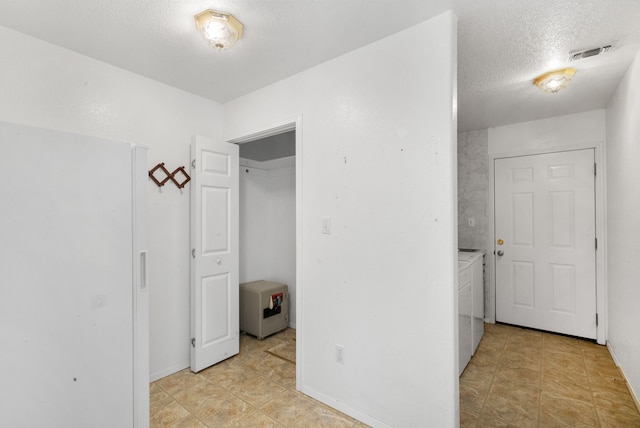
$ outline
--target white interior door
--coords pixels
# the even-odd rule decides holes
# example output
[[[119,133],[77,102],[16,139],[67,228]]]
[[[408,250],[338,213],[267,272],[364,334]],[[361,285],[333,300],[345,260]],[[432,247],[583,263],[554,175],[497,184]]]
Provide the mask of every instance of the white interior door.
[[[191,330],[192,334],[191,369],[196,372],[239,353],[239,254],[238,250],[239,234],[239,151],[237,145],[213,140],[205,137],[195,136],[192,143],[191,228],[192,253],[191,274]]]
[[[501,159],[495,159],[495,207],[496,321],[588,338],[596,339],[595,202],[594,149],[572,151]]]

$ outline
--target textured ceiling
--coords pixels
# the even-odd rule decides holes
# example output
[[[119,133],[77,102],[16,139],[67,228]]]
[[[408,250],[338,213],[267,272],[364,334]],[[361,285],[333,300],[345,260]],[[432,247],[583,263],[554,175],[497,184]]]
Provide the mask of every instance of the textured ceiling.
[[[464,131],[605,107],[619,81],[640,46],[640,0],[316,0],[56,0],[0,0],[0,24],[94,58],[223,103],[413,25],[451,8],[459,16],[458,61],[459,130]],[[245,26],[244,38],[230,51],[218,52],[207,46],[195,31],[193,15],[209,8],[233,13]],[[544,94],[531,84],[533,78],[547,70],[566,66],[569,51],[612,43],[616,43],[611,53],[573,63],[578,71],[570,88],[555,95]]]

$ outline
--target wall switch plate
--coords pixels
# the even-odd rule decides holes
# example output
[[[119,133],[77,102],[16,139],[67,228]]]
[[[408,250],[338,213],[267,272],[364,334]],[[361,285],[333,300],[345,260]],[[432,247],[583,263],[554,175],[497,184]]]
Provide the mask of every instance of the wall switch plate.
[[[473,217],[469,217],[468,220],[468,226],[471,227],[475,227],[475,218]]]
[[[324,234],[331,234],[331,219],[328,217],[323,217],[321,221],[321,233]]]
[[[343,364],[344,364],[345,355],[346,351],[345,347],[344,347],[340,345],[336,345],[336,352],[335,356],[336,358],[336,362]]]

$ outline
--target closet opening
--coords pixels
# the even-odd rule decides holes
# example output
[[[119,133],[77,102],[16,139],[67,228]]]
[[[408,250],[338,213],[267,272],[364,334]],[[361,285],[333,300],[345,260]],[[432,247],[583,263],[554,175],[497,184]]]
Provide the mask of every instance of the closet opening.
[[[241,284],[262,280],[288,285],[289,303],[288,327],[296,329],[297,313],[296,298],[297,294],[296,269],[296,135],[295,123],[289,127],[276,129],[245,139],[233,141],[239,145],[240,161],[239,176],[239,280]]]

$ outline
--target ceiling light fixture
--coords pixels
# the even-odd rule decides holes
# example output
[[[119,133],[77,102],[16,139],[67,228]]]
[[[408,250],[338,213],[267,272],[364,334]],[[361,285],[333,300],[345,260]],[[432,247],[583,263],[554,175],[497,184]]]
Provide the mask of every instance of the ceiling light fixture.
[[[534,80],[534,84],[546,93],[556,93],[560,90],[566,88],[570,82],[572,77],[576,73],[576,69],[570,68],[559,70],[546,73],[538,77]]]
[[[196,27],[208,44],[213,47],[219,50],[225,50],[230,48],[234,45],[236,41],[242,37],[243,29],[243,24],[238,21],[233,15],[216,11],[209,9],[200,13],[195,16]]]

